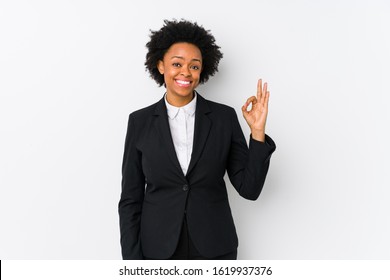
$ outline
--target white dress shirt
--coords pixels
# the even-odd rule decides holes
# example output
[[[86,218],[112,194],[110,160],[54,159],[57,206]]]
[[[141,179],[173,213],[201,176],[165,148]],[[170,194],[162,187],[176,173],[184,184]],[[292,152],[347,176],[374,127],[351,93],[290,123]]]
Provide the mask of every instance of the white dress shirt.
[[[190,161],[192,152],[193,144],[194,131],[195,117],[197,94],[195,93],[193,98],[191,102],[182,107],[176,107],[168,103],[165,94],[165,101],[167,109],[168,118],[171,134],[175,149],[177,157],[184,175],[186,175]]]

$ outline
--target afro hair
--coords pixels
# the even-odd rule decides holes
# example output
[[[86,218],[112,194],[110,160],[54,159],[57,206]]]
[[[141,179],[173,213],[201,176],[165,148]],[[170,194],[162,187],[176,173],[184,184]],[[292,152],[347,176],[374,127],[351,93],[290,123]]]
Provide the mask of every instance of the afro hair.
[[[146,45],[148,50],[145,63],[146,69],[150,74],[151,78],[155,80],[161,87],[164,83],[164,76],[158,71],[157,67],[158,61],[162,60],[166,52],[173,44],[183,42],[192,44],[196,46],[200,49],[202,57],[202,71],[200,75],[200,84],[204,83],[218,71],[218,64],[223,55],[220,51],[220,47],[216,45],[214,36],[207,30],[195,23],[185,20],[178,21],[174,20],[172,21],[164,20],[164,26],[158,31],[151,31],[150,40]]]

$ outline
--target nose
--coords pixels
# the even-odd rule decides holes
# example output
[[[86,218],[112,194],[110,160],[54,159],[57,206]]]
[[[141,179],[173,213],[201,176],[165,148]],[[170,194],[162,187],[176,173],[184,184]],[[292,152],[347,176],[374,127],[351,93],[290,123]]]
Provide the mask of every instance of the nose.
[[[181,75],[185,76],[183,77],[187,77],[191,76],[191,72],[190,72],[188,67],[182,67],[181,70]]]

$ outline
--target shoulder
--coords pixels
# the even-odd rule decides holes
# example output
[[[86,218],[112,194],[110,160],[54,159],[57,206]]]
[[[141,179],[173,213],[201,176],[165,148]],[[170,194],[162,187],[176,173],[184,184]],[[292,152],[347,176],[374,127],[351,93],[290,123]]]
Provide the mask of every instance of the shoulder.
[[[152,116],[154,115],[161,110],[164,105],[164,101],[163,98],[161,99],[155,103],[146,107],[136,110],[129,114],[129,120],[137,121],[137,122],[141,121],[142,122],[147,120]]]
[[[158,112],[158,108],[162,106],[161,101],[162,103],[163,99],[160,99],[159,101],[153,104],[143,108],[137,110],[130,113],[128,117],[128,129],[135,131],[139,131],[144,130],[145,127],[148,127],[148,125],[152,120],[154,115]]]
[[[215,113],[213,114],[228,115],[236,115],[235,109],[227,105],[213,101],[206,99],[203,97],[199,95],[198,94],[201,103],[202,103],[206,104],[210,112]]]
[[[156,108],[156,107],[160,101],[159,101],[155,103],[146,107],[139,109],[130,113],[130,117],[138,119],[139,118],[143,118],[151,115],[155,112]]]

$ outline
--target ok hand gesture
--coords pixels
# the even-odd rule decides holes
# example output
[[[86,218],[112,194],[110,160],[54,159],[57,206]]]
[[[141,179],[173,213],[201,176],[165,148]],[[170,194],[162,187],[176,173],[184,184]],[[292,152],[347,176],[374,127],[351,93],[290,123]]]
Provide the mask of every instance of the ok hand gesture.
[[[267,89],[267,83],[262,84],[262,80],[259,78],[257,88],[257,96],[251,96],[242,107],[242,112],[245,119],[251,130],[252,138],[256,140],[264,142],[265,140],[265,129],[268,111],[269,92]],[[251,109],[248,112],[247,108],[251,103],[252,105]]]

